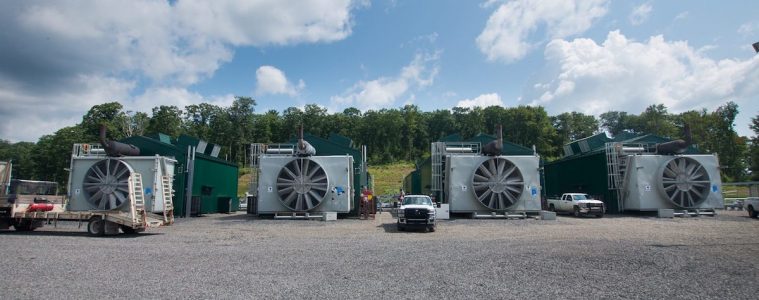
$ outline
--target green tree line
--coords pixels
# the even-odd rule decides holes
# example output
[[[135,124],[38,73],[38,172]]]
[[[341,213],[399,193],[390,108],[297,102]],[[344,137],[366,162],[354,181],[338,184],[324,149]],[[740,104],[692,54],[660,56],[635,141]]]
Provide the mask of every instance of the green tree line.
[[[175,137],[186,134],[223,146],[220,156],[244,166],[249,143],[270,143],[285,142],[294,137],[300,124],[304,125],[305,131],[323,138],[335,133],[351,138],[356,144],[367,146],[370,164],[382,164],[398,161],[413,161],[429,156],[430,143],[452,134],[460,134],[464,139],[480,133],[494,134],[497,125],[502,124],[505,140],[528,147],[534,146],[539,154],[547,160],[561,158],[563,144],[604,131],[614,135],[624,132],[657,135],[674,139],[685,137],[685,124],[689,125],[694,142],[703,153],[719,153],[725,181],[759,180],[759,139],[738,136],[733,124],[739,111],[735,103],[729,102],[713,111],[694,110],[676,114],[669,113],[664,105],[652,105],[638,115],[620,111],[609,111],[597,117],[577,112],[569,112],[551,116],[540,106],[469,108],[457,107],[424,112],[414,105],[407,105],[399,108],[362,111],[352,107],[332,114],[317,104],[306,105],[302,108],[290,107],[281,112],[274,110],[257,113],[255,100],[248,97],[236,97],[230,107],[222,107],[206,103],[190,105],[183,107],[161,105],[153,108],[150,113],[125,110],[119,102],[111,102],[93,106],[82,118],[80,123],[41,137],[36,143],[26,142],[11,143],[0,139],[0,160],[14,160],[14,178],[57,181],[64,184],[67,178],[72,143],[97,142],[99,125],[106,124],[110,139],[116,140],[135,135],[162,133]],[[759,135],[759,116],[752,119],[751,129]]]

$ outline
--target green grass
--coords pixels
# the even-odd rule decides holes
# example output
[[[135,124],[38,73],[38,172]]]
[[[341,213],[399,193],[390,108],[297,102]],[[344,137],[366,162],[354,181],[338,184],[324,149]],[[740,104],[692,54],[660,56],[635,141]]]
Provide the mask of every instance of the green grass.
[[[389,164],[373,166],[371,164],[368,169],[369,173],[374,177],[374,194],[377,195],[397,194],[402,186],[403,179],[406,175],[413,171],[415,167],[413,163],[409,162],[398,162]]]
[[[722,190],[723,196],[726,198],[744,198],[749,196],[749,187],[747,186],[729,186],[723,185]]]
[[[238,174],[238,197],[244,197],[246,192],[247,192],[249,183],[250,183],[251,177],[251,168],[240,168]]]

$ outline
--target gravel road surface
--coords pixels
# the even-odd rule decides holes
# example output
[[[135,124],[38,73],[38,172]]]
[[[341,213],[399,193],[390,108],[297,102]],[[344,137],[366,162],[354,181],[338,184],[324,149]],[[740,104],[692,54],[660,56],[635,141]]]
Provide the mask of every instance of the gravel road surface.
[[[294,220],[262,220],[240,213],[179,220],[173,226],[149,230],[143,234],[100,238],[87,237],[84,226],[78,229],[75,223],[59,224],[59,228],[45,227],[31,233],[0,231],[0,251],[5,257],[0,263],[5,275],[0,282],[0,299],[130,298],[134,299],[219,298],[337,298],[455,298],[460,299],[541,298],[579,299],[596,298],[677,299],[683,298],[724,299],[756,299],[759,292],[759,220],[747,218],[745,211],[721,211],[717,217],[661,219],[647,216],[608,216],[601,219],[560,216],[555,221],[527,220],[479,220],[461,219],[441,221],[436,233],[398,232],[390,213],[382,213],[374,220],[343,219],[333,222]]]

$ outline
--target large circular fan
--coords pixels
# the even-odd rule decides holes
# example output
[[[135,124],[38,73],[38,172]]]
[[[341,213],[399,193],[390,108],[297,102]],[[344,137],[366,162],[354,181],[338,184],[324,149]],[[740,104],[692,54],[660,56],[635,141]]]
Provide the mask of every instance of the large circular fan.
[[[109,210],[119,208],[129,201],[129,179],[133,171],[131,167],[122,161],[114,159],[106,159],[98,162],[89,168],[83,181],[83,192],[88,202],[94,207],[101,210]]]
[[[705,201],[708,195],[711,182],[707,170],[697,161],[691,158],[685,157],[676,157],[669,161],[663,168],[661,172],[661,178],[659,187],[663,194],[670,202],[679,207],[686,208],[695,207]]]
[[[326,172],[319,164],[307,158],[300,158],[292,161],[287,164],[281,169],[277,178],[276,188],[282,204],[294,211],[307,211],[319,206],[327,193],[329,184]]]
[[[510,161],[501,157],[497,157],[488,159],[480,164],[473,174],[472,185],[472,189],[479,202],[490,209],[497,210],[504,210],[514,205],[519,199],[524,189],[524,181],[519,168]]]

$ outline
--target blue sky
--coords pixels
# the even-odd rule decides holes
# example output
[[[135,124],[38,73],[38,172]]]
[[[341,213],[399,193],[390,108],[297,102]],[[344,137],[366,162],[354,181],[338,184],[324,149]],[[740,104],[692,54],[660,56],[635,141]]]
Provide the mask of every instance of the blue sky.
[[[638,114],[649,105],[663,103],[674,113],[701,108],[712,110],[732,99],[742,109],[735,126],[740,135],[754,135],[748,128],[749,119],[759,114],[759,58],[750,45],[759,41],[759,5],[749,1],[623,1],[594,0],[560,1],[519,0],[515,1],[226,1],[115,1],[5,1],[0,4],[0,23],[6,29],[0,36],[0,119],[0,138],[15,141],[36,141],[40,136],[79,122],[91,105],[119,100],[127,109],[148,112],[156,105],[184,105],[207,102],[227,107],[235,95],[254,97],[259,112],[316,103],[335,113],[352,106],[365,110],[400,107],[411,102],[426,111],[460,106],[517,105],[543,105],[551,116],[571,110],[596,115],[614,109]]]

